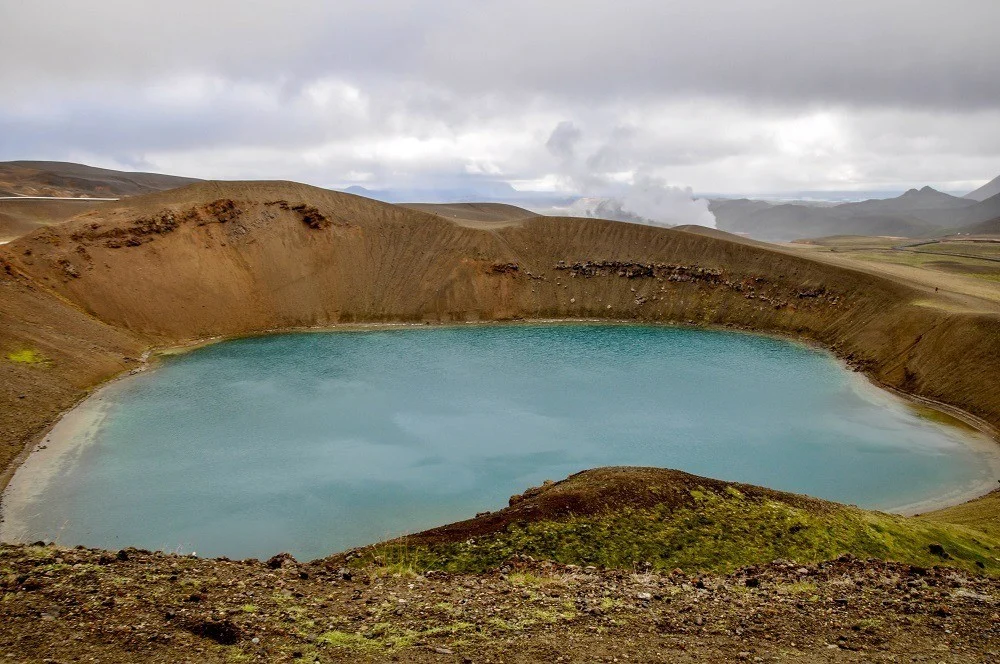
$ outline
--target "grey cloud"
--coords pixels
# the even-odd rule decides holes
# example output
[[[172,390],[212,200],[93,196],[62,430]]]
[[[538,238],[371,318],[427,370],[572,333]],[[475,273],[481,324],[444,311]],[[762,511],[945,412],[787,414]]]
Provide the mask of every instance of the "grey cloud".
[[[244,0],[175,0],[171,3],[0,1],[0,86],[0,158],[87,158],[99,165],[142,164],[144,168],[182,168],[202,177],[288,177],[320,184],[359,182],[388,187],[397,182],[463,186],[478,181],[522,181],[534,186],[573,186],[581,193],[621,196],[612,174],[630,172],[653,193],[668,182],[711,191],[844,188],[872,185],[983,181],[1000,170],[1000,44],[993,34],[1000,21],[1000,4],[991,0],[918,3],[907,0],[766,0],[607,1],[439,0],[248,2]],[[323,105],[310,97],[330,85],[332,101]]]
[[[574,158],[576,146],[582,135],[581,131],[570,121],[564,120],[559,123],[552,132],[546,142],[546,147],[553,155],[560,159],[566,160]]]
[[[712,0],[607,2],[443,1],[428,3],[405,1],[316,3],[300,0],[278,3],[251,3],[229,0],[137,4],[120,0],[72,4],[35,0],[31,3],[6,3],[3,18],[7,29],[0,52],[3,61],[19,63],[4,69],[1,80],[31,84],[40,80],[139,80],[173,71],[205,71],[233,78],[282,77],[304,81],[330,72],[363,83],[369,77],[421,82],[465,93],[519,90],[574,97],[721,95],[771,102],[831,102],[886,105],[918,104],[944,108],[992,107],[1000,102],[1000,47],[993,32],[1000,21],[1000,4],[989,0],[959,0],[946,3],[915,3],[910,0],[815,2],[800,0]]]

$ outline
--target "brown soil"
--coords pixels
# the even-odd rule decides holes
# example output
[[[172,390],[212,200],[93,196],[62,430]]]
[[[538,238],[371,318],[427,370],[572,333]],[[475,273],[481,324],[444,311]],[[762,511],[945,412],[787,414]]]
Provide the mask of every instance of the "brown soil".
[[[499,228],[512,225],[539,215],[526,209],[511,205],[496,203],[461,203],[443,204],[411,203],[399,205],[405,208],[426,212],[448,219],[458,224],[474,228]]]
[[[328,560],[303,565],[284,555],[267,562],[206,560],[127,549],[117,553],[49,547],[0,546],[4,600],[0,605],[0,651],[16,661],[187,662],[263,661],[548,662],[898,662],[900,653],[909,661],[988,662],[1000,657],[1000,581],[951,570],[844,558],[814,566],[779,562],[717,576],[611,571],[516,559],[485,575],[393,574],[376,566],[354,571]]]
[[[0,242],[8,241],[42,227],[63,222],[72,217],[94,209],[106,203],[101,201],[73,200],[58,200],[25,199],[27,200],[0,200]]]

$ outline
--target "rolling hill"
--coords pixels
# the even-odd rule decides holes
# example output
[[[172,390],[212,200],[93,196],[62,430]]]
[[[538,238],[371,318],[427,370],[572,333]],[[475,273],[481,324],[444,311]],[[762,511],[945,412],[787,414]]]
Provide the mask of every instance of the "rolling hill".
[[[61,222],[76,215],[108,203],[104,201],[77,199],[70,200],[26,198],[21,200],[15,199],[0,199],[0,242],[7,241],[41,227]]]
[[[498,203],[458,203],[446,204],[406,203],[399,206],[406,208],[430,213],[456,222],[475,226],[494,227],[501,225],[525,220],[538,215],[533,212],[513,205]]]
[[[116,171],[67,162],[33,161],[0,161],[0,242],[7,241],[40,227],[58,223],[108,202],[87,200],[91,198],[119,198],[166,190],[194,183],[197,179],[150,173]],[[75,200],[60,200],[68,197]]]
[[[109,197],[114,198],[138,195],[175,188],[196,182],[196,179],[154,173],[117,171],[68,162],[40,161],[0,161],[0,196],[96,197]]]
[[[960,228],[960,232],[967,233],[971,235],[996,235],[1000,236],[1000,215],[998,217]]]

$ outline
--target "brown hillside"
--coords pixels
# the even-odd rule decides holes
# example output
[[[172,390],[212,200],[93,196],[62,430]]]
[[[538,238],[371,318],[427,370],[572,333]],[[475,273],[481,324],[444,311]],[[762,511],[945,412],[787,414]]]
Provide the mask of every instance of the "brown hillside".
[[[528,219],[538,215],[528,210],[512,205],[497,203],[458,203],[448,204],[408,203],[399,205],[406,208],[430,213],[453,221],[462,225],[468,225],[474,227],[491,227],[495,228]]]
[[[580,317],[722,325],[793,335],[822,343],[887,385],[962,408],[994,425],[1000,424],[1000,392],[994,389],[1000,370],[1000,317],[989,313],[956,313],[936,304],[935,296],[874,275],[741,241],[718,232],[706,234],[595,219],[538,217],[496,228],[473,228],[433,214],[293,183],[203,183],[110,204],[0,248],[7,270],[3,284],[19,294],[4,298],[3,354],[37,346],[54,357],[45,367],[0,362],[0,382],[6,386],[1,410],[5,466],[42,422],[51,422],[63,406],[147,346],[284,328],[367,322],[442,322]],[[67,396],[52,405],[40,397],[28,415],[17,395],[37,393],[37,385],[59,386]],[[35,337],[43,333],[72,335],[68,343]]]
[[[153,173],[117,171],[68,162],[42,161],[10,161],[0,163],[0,196],[26,196],[119,197],[139,195],[183,186],[197,181],[197,179]]]
[[[72,200],[53,200],[35,199],[13,200],[0,200],[0,242],[9,240],[44,226],[60,223],[76,215],[106,204],[102,201]]]
[[[12,463],[26,443],[50,425],[58,414],[72,406],[91,387],[139,363],[144,345],[128,333],[117,330],[85,314],[11,269],[9,264],[0,257],[0,400],[0,434],[5,442],[0,449],[0,486],[5,486],[14,468]],[[12,361],[11,356],[24,351],[32,351],[27,361]]]

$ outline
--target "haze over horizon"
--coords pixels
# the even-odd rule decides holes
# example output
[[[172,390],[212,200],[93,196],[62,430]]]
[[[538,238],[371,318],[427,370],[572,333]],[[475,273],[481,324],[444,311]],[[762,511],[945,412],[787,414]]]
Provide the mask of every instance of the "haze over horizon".
[[[1000,22],[1000,4],[983,0],[928,4],[897,1],[828,3],[782,0],[767,2],[593,2],[367,2],[252,4],[227,0],[144,5],[113,0],[74,6],[45,0],[28,4],[2,1],[0,17],[7,29],[0,45],[4,99],[0,106],[0,160],[47,159],[216,179],[290,179],[324,187],[475,192],[509,185],[520,191],[613,200],[610,212],[675,223],[713,223],[703,201],[691,201],[692,192],[747,194],[813,191],[898,191],[925,185],[956,192],[970,191],[1000,173],[1000,48],[992,32]]]

